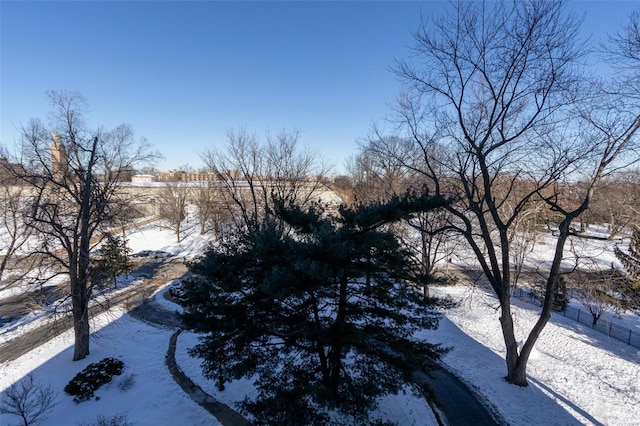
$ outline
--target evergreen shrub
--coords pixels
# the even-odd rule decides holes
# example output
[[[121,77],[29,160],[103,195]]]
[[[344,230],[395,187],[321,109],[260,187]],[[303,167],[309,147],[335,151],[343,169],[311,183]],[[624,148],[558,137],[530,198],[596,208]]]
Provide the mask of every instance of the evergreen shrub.
[[[105,358],[99,362],[90,364],[73,378],[65,387],[64,390],[67,394],[74,396],[74,402],[79,403],[88,400],[94,396],[94,392],[102,385],[111,381],[113,376],[122,374],[124,367],[124,362],[115,358]]]

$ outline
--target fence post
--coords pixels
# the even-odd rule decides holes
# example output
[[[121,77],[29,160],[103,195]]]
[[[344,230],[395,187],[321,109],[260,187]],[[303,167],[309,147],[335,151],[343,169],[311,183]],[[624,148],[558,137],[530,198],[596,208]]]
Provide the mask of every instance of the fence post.
[[[628,345],[630,345],[632,333],[632,331],[630,328],[629,332]]]
[[[612,322],[610,320],[609,324],[608,337],[612,336],[611,335]]]
[[[576,321],[579,322],[581,310],[579,309],[578,308],[578,313]]]

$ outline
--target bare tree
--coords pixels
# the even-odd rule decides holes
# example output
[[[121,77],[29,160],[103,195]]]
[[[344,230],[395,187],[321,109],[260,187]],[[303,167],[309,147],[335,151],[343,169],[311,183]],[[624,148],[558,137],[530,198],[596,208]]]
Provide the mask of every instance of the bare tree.
[[[607,312],[624,310],[625,302],[613,296],[612,291],[615,287],[612,281],[625,279],[622,277],[616,277],[615,271],[599,271],[590,277],[583,274],[577,274],[574,278],[575,280],[570,287],[571,297],[576,299],[585,307],[592,317],[592,327],[596,327],[599,320],[602,315]]]
[[[5,392],[0,403],[0,413],[7,414],[11,414],[20,417],[24,426],[32,425],[41,420],[45,417],[47,412],[57,404],[56,399],[57,394],[53,387],[49,385],[45,386],[34,379],[33,374],[29,374],[27,377],[9,387]]]
[[[198,187],[194,189],[195,194],[194,199],[194,203],[197,209],[200,222],[200,234],[203,235],[206,231],[206,225],[210,220],[212,215],[212,211],[215,205],[216,199],[218,199],[216,192],[215,183],[211,181],[207,181],[199,183]]]
[[[510,245],[510,256],[511,254],[510,264],[512,268],[512,291],[514,291],[525,269],[525,263],[527,258],[532,252],[539,237],[541,224],[538,216],[545,205],[539,200],[536,202],[532,202],[530,207],[523,211],[519,218],[514,223],[509,235],[508,241]]]
[[[348,168],[354,182],[354,192],[355,198],[359,203],[368,204],[381,201],[386,201],[397,195],[402,195],[409,189],[417,187],[421,184],[415,181],[416,174],[404,167],[396,158],[401,158],[414,154],[410,141],[394,136],[389,136],[385,138],[386,150],[392,151],[392,155],[383,155],[371,146],[370,142],[361,145],[359,153],[351,159]]]
[[[640,225],[640,169],[621,173],[617,173],[603,181],[599,189],[595,194],[588,210],[581,217],[581,222],[607,224],[609,229],[609,239],[613,239],[621,234],[625,229],[629,229],[635,225]],[[581,223],[581,229],[584,230],[586,226]]]
[[[0,262],[0,283],[3,280],[5,273],[12,263],[15,267],[18,260],[16,255],[20,250],[28,241],[31,235],[31,229],[26,226],[25,214],[27,213],[27,202],[28,198],[26,195],[25,186],[9,178],[0,178],[0,225],[4,231],[0,233],[0,242],[4,248],[3,249],[2,258]]]
[[[416,263],[420,268],[419,274],[423,277],[422,289],[424,297],[430,297],[429,285],[450,284],[454,282],[448,268],[452,260],[457,244],[455,238],[442,231],[449,219],[447,210],[442,209],[438,211],[420,212],[414,218],[406,219],[406,224],[417,233],[412,236],[406,236],[410,246],[418,247],[419,258]],[[442,274],[444,264],[444,278]]]
[[[200,221],[200,234],[205,234],[208,223],[213,227],[214,235],[219,237],[225,224],[230,220],[230,210],[226,207],[225,196],[219,181],[208,180],[203,182],[199,182],[197,186],[193,189],[193,202],[197,209]]]
[[[636,10],[630,17],[628,23],[618,32],[612,37],[609,45],[605,47],[609,55],[609,58],[619,72],[616,74],[616,78],[621,82],[620,91],[628,96],[637,100],[640,95],[640,87],[637,82],[640,77],[640,11]]]
[[[209,150],[202,154],[202,159],[207,166],[216,176],[234,226],[258,229],[266,222],[274,219],[273,210],[273,200],[282,200],[286,206],[307,206],[311,201],[316,201],[319,194],[324,188],[322,178],[329,169],[318,161],[317,155],[299,148],[299,132],[284,130],[275,136],[267,135],[265,142],[261,141],[256,135],[242,129],[236,132],[229,130],[226,151]]]
[[[354,183],[352,177],[347,175],[338,175],[333,180],[328,183],[331,190],[335,192],[338,197],[347,205],[352,205],[354,201]]]
[[[606,121],[596,113],[584,114],[590,108],[575,109],[578,100],[585,102],[584,94],[579,91],[581,78],[576,72],[585,49],[578,42],[579,21],[565,13],[563,1],[532,0],[524,2],[455,2],[447,14],[422,27],[417,34],[414,60],[398,62],[396,70],[406,85],[397,107],[399,123],[413,143],[417,155],[402,160],[405,166],[422,174],[436,193],[457,201],[448,208],[452,218],[445,228],[464,236],[500,303],[500,323],[506,348],[507,382],[526,387],[526,367],[532,348],[550,317],[565,244],[570,233],[572,221],[585,211],[599,182],[632,147],[640,119],[634,108],[623,108],[623,99],[617,96],[611,98],[618,106]],[[536,200],[542,200],[558,219],[556,247],[552,265],[547,275],[542,313],[519,351],[516,338],[510,300],[513,281],[512,250],[513,235],[521,218]],[[576,179],[586,182],[585,189],[578,198],[567,190]],[[384,138],[379,138],[378,150],[389,153]]]
[[[62,272],[68,274],[71,299],[75,339],[73,360],[84,359],[89,353],[89,285],[90,251],[98,235],[107,230],[123,207],[119,193],[121,174],[130,170],[143,163],[157,158],[158,154],[151,152],[148,143],[143,139],[136,141],[130,125],[123,124],[112,131],[89,130],[83,117],[84,99],[80,94],[73,92],[52,92],[47,93],[54,108],[50,114],[51,127],[47,127],[39,119],[33,119],[21,128],[22,146],[16,155],[17,161],[23,167],[10,170],[15,178],[27,185],[32,195],[30,210],[26,224],[40,237],[41,245],[34,253],[51,260],[60,267]]]
[[[408,191],[419,191],[430,190],[428,183],[421,174],[404,167],[404,160],[417,155],[410,140],[388,135],[384,140],[385,153],[378,150],[379,143],[376,138],[361,144],[359,153],[347,164],[354,183],[355,199],[360,203],[367,204],[390,200],[393,196],[402,196]],[[408,246],[419,248],[414,264],[419,265],[420,271],[416,271],[424,277],[423,291],[425,298],[429,296],[428,283],[435,284],[448,281],[432,279],[438,265],[443,263],[447,266],[451,259],[452,253],[456,245],[442,229],[447,225],[449,213],[445,210],[438,210],[420,213],[400,224],[396,224],[394,228]]]
[[[168,223],[169,227],[175,231],[178,244],[181,240],[182,224],[187,216],[187,211],[188,199],[191,189],[186,182],[167,182],[160,194],[159,199],[160,204],[159,211],[159,215]]]

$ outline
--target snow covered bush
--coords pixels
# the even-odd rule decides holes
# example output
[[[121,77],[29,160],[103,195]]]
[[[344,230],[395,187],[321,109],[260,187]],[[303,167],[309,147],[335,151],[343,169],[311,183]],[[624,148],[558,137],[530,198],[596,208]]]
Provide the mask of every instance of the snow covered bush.
[[[176,303],[181,304],[184,300],[185,294],[180,282],[176,284],[173,285],[172,284],[167,293],[165,293],[167,299]]]
[[[90,364],[83,370],[79,373],[65,386],[64,391],[68,394],[74,396],[74,402],[79,403],[87,400],[93,397],[95,391],[102,385],[111,381],[113,376],[122,374],[124,367],[124,363],[120,360],[113,358],[106,358],[99,362]]]

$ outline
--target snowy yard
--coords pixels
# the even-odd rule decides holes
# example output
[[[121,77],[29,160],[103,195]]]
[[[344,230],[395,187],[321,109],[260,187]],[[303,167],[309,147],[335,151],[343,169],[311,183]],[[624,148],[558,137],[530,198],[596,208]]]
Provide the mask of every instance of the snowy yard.
[[[91,355],[82,361],[72,362],[73,333],[69,331],[12,362],[0,366],[0,386],[3,390],[12,383],[30,373],[41,382],[49,383],[58,391],[58,403],[43,423],[49,425],[73,425],[94,420],[98,415],[108,416],[125,415],[130,422],[136,425],[211,425],[211,415],[191,400],[174,381],[168,372],[164,362],[171,330],[157,328],[134,319],[119,309],[107,314],[101,315],[96,322],[97,330],[91,343]],[[61,390],[73,376],[89,364],[99,361],[106,357],[114,357],[122,360],[126,366],[123,374],[101,388],[95,393],[99,400],[91,400],[77,404]],[[129,390],[121,391],[117,384],[130,374],[134,374],[134,384]],[[0,420],[1,425],[16,423],[16,417],[2,416]]]
[[[431,332],[433,339],[453,347],[452,351],[443,360],[450,370],[473,388],[511,424],[542,424],[549,425],[580,424],[629,425],[636,424],[640,418],[640,351],[555,313],[537,343],[529,362],[528,371],[530,387],[520,388],[507,384],[502,378],[506,373],[504,343],[500,332],[496,299],[477,289],[456,287],[433,290],[438,294],[449,294],[462,301],[460,306],[448,312],[437,331]],[[529,330],[537,318],[539,307],[514,299],[514,321],[518,330]]]
[[[478,288],[460,287],[433,289],[436,294],[449,294],[460,301],[460,306],[446,313],[438,330],[427,332],[431,339],[453,348],[443,361],[449,369],[471,387],[484,402],[511,425],[561,425],[582,424],[625,425],[637,424],[640,414],[640,351],[555,313],[538,342],[529,364],[529,388],[520,388],[507,384],[502,378],[506,373],[503,343],[499,326],[496,300]],[[13,361],[0,364],[0,393],[32,372],[36,379],[58,390],[57,404],[42,424],[53,425],[85,424],[98,416],[124,415],[134,425],[218,424],[212,416],[190,399],[173,380],[163,362],[172,330],[154,327],[133,318],[118,308],[97,317],[90,357],[78,362],[71,362],[73,333],[67,332]],[[125,372],[97,391],[99,399],[76,404],[62,390],[67,382],[88,364],[106,357],[116,357],[125,362]],[[132,251],[163,250],[179,257],[194,256],[208,243],[192,227],[181,244],[176,244],[174,235],[168,230],[149,225],[129,235]],[[196,343],[197,336],[185,331],[178,340],[176,359],[182,370],[205,390],[230,406],[255,391],[247,379],[229,384],[224,392],[218,392],[214,383],[203,377],[197,360],[188,356],[187,350]],[[381,404],[380,415],[404,425],[434,425],[434,420],[425,402],[408,394],[386,398]],[[528,330],[536,319],[537,307],[514,299],[514,319],[518,330]],[[26,331],[46,317],[44,312],[12,330],[11,335]],[[133,384],[129,390],[121,390],[118,383],[133,374]],[[16,423],[17,418],[4,415],[0,420],[1,425]],[[156,296],[164,306],[175,309],[171,304]],[[0,335],[6,334],[8,328],[2,327]]]

